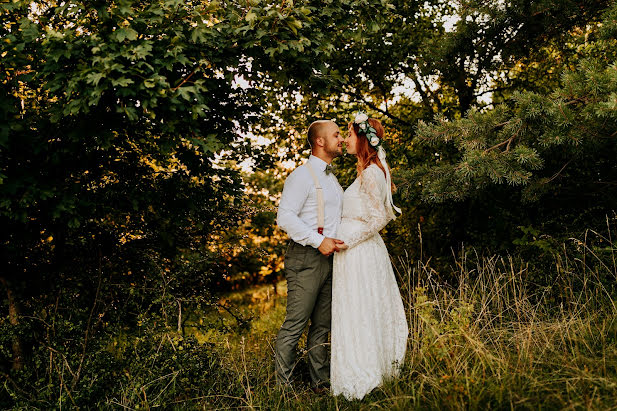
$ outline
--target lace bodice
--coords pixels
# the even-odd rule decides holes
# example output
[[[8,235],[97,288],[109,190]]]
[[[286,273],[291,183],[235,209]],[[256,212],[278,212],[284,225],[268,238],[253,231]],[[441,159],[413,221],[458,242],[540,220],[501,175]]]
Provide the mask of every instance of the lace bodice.
[[[337,237],[342,240],[351,248],[376,234],[385,227],[388,222],[395,217],[387,202],[387,194],[386,179],[382,170],[377,165],[373,164],[364,170],[361,174],[344,193],[342,223],[345,224],[346,220],[354,220],[358,224],[346,224],[345,229],[341,228]]]

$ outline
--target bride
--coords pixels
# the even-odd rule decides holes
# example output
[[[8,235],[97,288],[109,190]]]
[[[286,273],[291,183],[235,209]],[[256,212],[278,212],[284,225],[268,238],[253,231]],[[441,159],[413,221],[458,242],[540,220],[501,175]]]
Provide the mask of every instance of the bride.
[[[403,304],[386,247],[378,232],[395,216],[393,211],[402,212],[392,202],[390,175],[382,143],[384,131],[380,122],[360,112],[349,126],[349,136],[346,142],[348,154],[356,154],[358,177],[344,193],[342,218],[337,237],[345,242],[349,249],[335,253],[333,262],[331,350],[331,388],[334,395],[342,394],[349,400],[362,398],[386,378],[397,375],[405,354],[408,330]]]

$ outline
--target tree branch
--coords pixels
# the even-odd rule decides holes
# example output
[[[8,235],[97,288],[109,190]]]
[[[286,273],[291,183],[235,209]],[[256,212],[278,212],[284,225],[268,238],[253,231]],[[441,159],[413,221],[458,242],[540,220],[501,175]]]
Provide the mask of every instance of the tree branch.
[[[569,161],[564,164],[562,168],[549,179],[543,184],[547,184],[549,183],[558,177],[565,168],[571,163],[572,159],[569,160]]]
[[[364,104],[375,111],[379,112],[392,119],[398,122],[407,126],[412,126],[413,124],[396,116],[385,110],[383,110],[371,102],[366,100],[361,94],[350,91],[342,90],[338,90],[342,93],[347,94],[351,97],[353,97],[359,100]]]
[[[484,153],[487,153],[492,150],[500,147],[504,145],[506,145],[506,152],[510,150],[510,146],[513,141],[518,135],[518,130],[516,133],[509,138],[485,150]]]
[[[175,87],[171,90],[174,91],[176,91],[177,90],[189,80],[201,66],[201,64],[200,64],[186,77]]]
[[[428,96],[426,92],[423,88],[419,81],[419,80],[416,74],[414,74],[411,78],[416,88],[416,89],[420,95],[424,105],[430,112],[433,112],[433,108]]]

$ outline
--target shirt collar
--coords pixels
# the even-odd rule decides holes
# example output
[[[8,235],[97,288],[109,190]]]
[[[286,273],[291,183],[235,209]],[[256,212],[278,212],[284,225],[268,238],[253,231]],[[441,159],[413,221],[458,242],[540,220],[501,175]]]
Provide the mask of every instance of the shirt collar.
[[[320,171],[325,172],[325,168],[328,163],[321,159],[311,154],[309,158],[309,162],[310,162],[316,166]]]

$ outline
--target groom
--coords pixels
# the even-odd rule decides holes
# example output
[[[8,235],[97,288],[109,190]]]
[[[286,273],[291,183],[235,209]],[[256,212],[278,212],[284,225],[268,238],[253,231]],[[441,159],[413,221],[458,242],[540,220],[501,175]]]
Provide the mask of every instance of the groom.
[[[312,122],[308,130],[308,140],[313,152],[307,162],[294,170],[286,179],[277,214],[277,223],[291,238],[285,257],[285,273],[288,289],[286,317],[278,333],[275,348],[275,364],[277,384],[288,385],[296,362],[296,347],[306,325],[310,321],[307,342],[310,375],[314,390],[321,393],[328,384],[329,376],[329,358],[326,345],[331,322],[332,261],[334,252],[348,248],[343,242],[334,238],[341,220],[343,197],[343,191],[332,171],[331,161],[342,154],[343,138],[337,125],[328,119]]]

